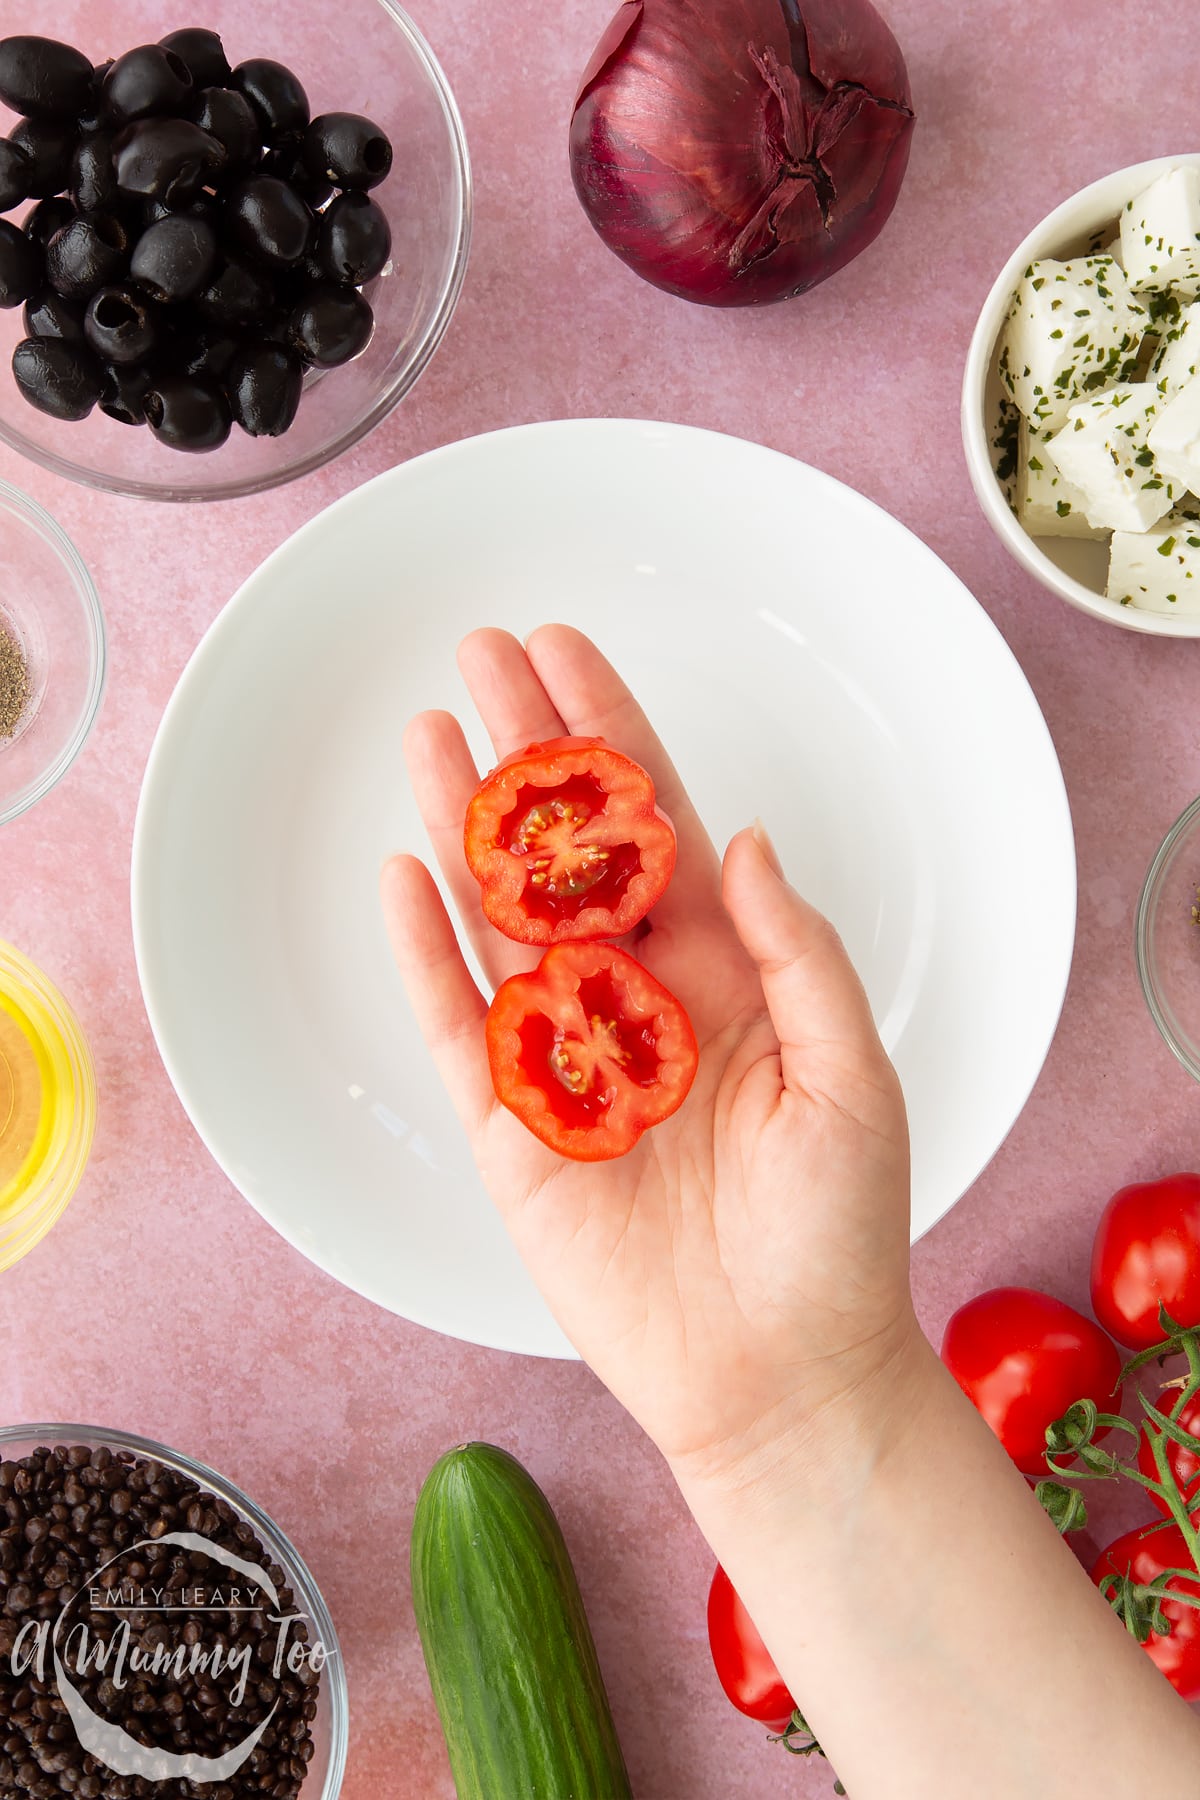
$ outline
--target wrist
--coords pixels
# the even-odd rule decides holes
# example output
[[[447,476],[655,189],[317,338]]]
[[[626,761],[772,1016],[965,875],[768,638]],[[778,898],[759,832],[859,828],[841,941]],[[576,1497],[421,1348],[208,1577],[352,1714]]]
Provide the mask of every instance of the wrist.
[[[871,1356],[845,1368],[820,1403],[783,1400],[737,1436],[701,1451],[667,1459],[675,1480],[702,1528],[706,1518],[763,1514],[782,1501],[790,1511],[810,1503],[821,1510],[852,1504],[875,1470],[922,1428],[921,1421],[938,1389],[943,1367],[909,1310]]]

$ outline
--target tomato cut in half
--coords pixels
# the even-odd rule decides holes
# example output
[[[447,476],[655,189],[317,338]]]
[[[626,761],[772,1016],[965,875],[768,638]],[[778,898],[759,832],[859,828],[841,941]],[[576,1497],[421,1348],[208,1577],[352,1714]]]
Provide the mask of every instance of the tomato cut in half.
[[[487,1050],[495,1095],[543,1143],[565,1157],[580,1161],[607,1160],[629,1152],[645,1130],[661,1122],[679,1107],[692,1084],[698,1061],[698,1043],[683,1005],[637,961],[614,945],[598,944],[556,944],[546,951],[535,971],[510,977],[496,990],[486,1022]]]
[[[529,746],[507,758],[486,776],[468,804],[463,840],[467,862],[481,889],[484,914],[504,935],[518,942],[540,945],[620,936],[640,921],[663,894],[675,866],[676,842],[672,825],[656,804],[653,780],[637,763],[598,738],[564,737]]]

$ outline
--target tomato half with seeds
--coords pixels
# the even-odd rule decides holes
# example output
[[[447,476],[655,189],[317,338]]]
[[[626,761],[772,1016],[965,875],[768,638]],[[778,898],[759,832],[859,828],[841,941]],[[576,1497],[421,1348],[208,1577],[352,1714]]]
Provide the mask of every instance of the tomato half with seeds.
[[[543,954],[537,970],[505,979],[495,994],[486,1021],[486,1041],[493,1086],[499,1100],[548,1147],[575,1161],[600,1161],[626,1154],[648,1128],[671,1116],[687,1095],[699,1061],[696,1037],[683,1005],[635,959],[611,944],[555,944]]]
[[[481,889],[484,914],[504,935],[518,942],[539,945],[621,936],[639,922],[663,894],[675,866],[676,842],[672,824],[657,805],[653,780],[637,763],[598,738],[564,737],[529,746],[507,758],[485,777],[468,804],[464,836],[466,859]]]

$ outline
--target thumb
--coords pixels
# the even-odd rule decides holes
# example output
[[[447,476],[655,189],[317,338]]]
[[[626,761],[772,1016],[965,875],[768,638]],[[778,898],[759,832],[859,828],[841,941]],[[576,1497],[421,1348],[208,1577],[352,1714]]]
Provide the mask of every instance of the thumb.
[[[785,881],[777,855],[760,821],[734,835],[725,854],[722,871],[722,898],[739,938],[758,969],[768,1010],[783,1053],[783,1076],[788,1086],[807,1086],[802,1070],[811,1071],[814,1058],[873,1074],[887,1062],[864,989],[833,926]]]

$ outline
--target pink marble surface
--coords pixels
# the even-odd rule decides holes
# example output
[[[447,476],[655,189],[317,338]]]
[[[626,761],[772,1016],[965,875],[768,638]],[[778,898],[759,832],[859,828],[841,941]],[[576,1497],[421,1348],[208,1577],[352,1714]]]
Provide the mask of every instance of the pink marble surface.
[[[1121,164],[1194,146],[1200,53],[1188,0],[1162,0],[1124,41],[1087,0],[974,0],[889,0],[885,9],[907,54],[920,119],[907,182],[887,233],[854,267],[804,300],[751,316],[690,308],[641,284],[604,250],[579,213],[566,171],[565,138],[575,79],[609,13],[609,0],[499,8],[474,0],[421,0],[415,9],[459,97],[475,162],[478,231],[462,303],[438,358],[399,413],[335,467],[272,496],[213,509],[176,509],[98,497],[0,454],[0,472],[41,499],[69,530],[96,576],[111,628],[111,685],[96,735],[69,779],[0,842],[0,931],[40,962],[73,999],[96,1052],[102,1108],[94,1159],[76,1201],[51,1237],[1,1281],[0,1417],[77,1417],[153,1434],[217,1464],[278,1516],[315,1567],[342,1632],[354,1714],[346,1800],[393,1794],[447,1800],[453,1791],[409,1609],[405,1551],[414,1496],[427,1466],[452,1442],[479,1435],[514,1449],[548,1489],[574,1551],[640,1800],[826,1795],[828,1774],[781,1755],[725,1706],[709,1666],[702,1617],[711,1561],[653,1451],[586,1370],[471,1349],[405,1324],[344,1291],[279,1240],[218,1173],[195,1138],[161,1068],[138,996],[126,883],[136,795],[157,718],[192,647],[236,585],[299,524],[365,478],[435,444],[512,422],[592,413],[658,416],[751,437],[810,461],[868,494],[921,534],[967,582],[1007,636],[1041,701],[1063,763],[1078,834],[1081,910],[1078,948],[1062,1026],[1031,1103],[990,1169],[914,1254],[921,1321],[936,1339],[950,1310],[983,1285],[1022,1280],[1083,1301],[1091,1224],[1117,1184],[1198,1162],[1197,1091],[1158,1040],[1135,985],[1132,910],[1152,848],[1200,783],[1194,719],[1199,647],[1116,632],[1052,600],[1006,559],[975,508],[958,443],[958,380],[971,325],[994,271],[1030,225],[1069,191]],[[294,59],[321,52],[316,6]],[[162,5],[163,31],[185,15]]]

